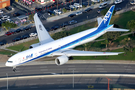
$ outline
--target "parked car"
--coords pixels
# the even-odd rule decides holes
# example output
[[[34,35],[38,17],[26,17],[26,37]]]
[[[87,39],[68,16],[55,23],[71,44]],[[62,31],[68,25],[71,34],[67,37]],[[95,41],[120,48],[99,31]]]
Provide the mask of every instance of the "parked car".
[[[74,7],[79,8],[83,6],[78,3],[74,3],[74,5],[73,3]]]
[[[129,3],[132,5],[134,5],[135,4],[135,0],[134,0]]]
[[[59,10],[55,10],[53,11],[57,14],[61,14],[62,12]]]
[[[14,34],[14,32],[13,31],[9,31],[4,34],[7,36]]]
[[[4,13],[3,12],[3,10],[0,10],[0,14]]]
[[[83,12],[79,11],[74,14],[78,15],[83,14],[81,13]]]
[[[29,35],[30,37],[34,37],[37,36],[37,33],[30,33]]]
[[[19,37],[14,38],[12,41],[14,42],[18,41],[22,39],[20,35]]]
[[[25,39],[30,37],[27,33],[25,36],[24,34],[21,38],[21,39]]]
[[[57,25],[55,27],[54,25],[51,29],[51,30],[55,30],[61,27]]]
[[[22,31],[22,29],[18,28],[20,29],[15,30],[14,33],[14,34],[18,33]]]
[[[6,20],[10,18],[10,16],[4,15],[3,14],[1,19],[4,20]]]
[[[85,13],[89,12],[93,9],[90,8],[87,8],[84,12]]]
[[[104,2],[100,4],[99,7],[99,8],[103,8],[107,7],[108,3],[106,2]]]
[[[64,27],[68,25],[68,23],[64,22],[66,23],[62,23],[61,26],[62,27]]]
[[[123,8],[116,8],[115,11],[119,11]]]
[[[70,10],[73,11],[74,9],[69,7],[65,7],[66,10]]]
[[[16,12],[16,13],[13,14],[14,17],[22,15],[21,14]]]
[[[7,43],[2,41],[0,42],[0,46],[5,45]]]
[[[48,11],[48,15],[50,15],[54,14],[55,16],[55,13],[53,11],[49,10]]]
[[[27,26],[23,29],[25,30],[29,30],[33,27],[30,26]]]
[[[113,3],[117,4],[122,3],[122,0],[117,0]]]
[[[71,24],[69,25],[74,24],[78,22],[76,20],[72,20],[67,23],[69,24]]]
[[[10,11],[12,10],[12,7],[8,6],[4,8],[7,10]]]
[[[73,17],[77,15],[75,14],[72,14],[68,15],[68,17]]]
[[[35,10],[36,11],[41,11],[43,9],[41,8],[36,7]]]

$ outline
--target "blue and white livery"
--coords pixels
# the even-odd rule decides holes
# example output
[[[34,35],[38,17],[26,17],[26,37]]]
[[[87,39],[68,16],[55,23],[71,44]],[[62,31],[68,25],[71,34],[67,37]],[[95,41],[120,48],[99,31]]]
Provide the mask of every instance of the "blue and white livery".
[[[58,65],[61,65],[66,63],[69,59],[69,57],[74,56],[98,56],[113,55],[117,55],[121,53],[122,52],[101,52],[89,51],[85,51],[73,50],[73,48],[77,46],[94,40],[102,35],[107,32],[112,31],[129,31],[125,29],[123,29],[113,28],[113,25],[109,25],[110,20],[115,6],[114,5],[110,7],[110,8],[106,14],[102,20],[102,18],[98,18],[98,24],[99,24],[97,28],[94,28],[86,30],[82,32],[80,32],[76,34],[65,37],[57,40],[53,40],[50,36],[37,15],[37,14],[34,15],[34,19],[36,27],[37,33],[38,33],[39,43],[34,44],[29,47],[32,48],[22,52],[20,52],[14,55],[10,58],[8,60],[5,65],[8,66],[13,67],[14,72],[15,71],[15,67],[26,63],[32,61],[48,56],[59,56],[55,59],[55,63]]]

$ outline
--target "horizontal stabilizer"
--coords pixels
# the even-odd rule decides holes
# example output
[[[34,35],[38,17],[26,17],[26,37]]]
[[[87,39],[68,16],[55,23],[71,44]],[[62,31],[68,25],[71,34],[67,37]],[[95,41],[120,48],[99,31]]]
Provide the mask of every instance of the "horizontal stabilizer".
[[[101,23],[102,19],[100,16],[98,19],[97,17],[98,25]]]
[[[104,56],[113,55],[117,55],[122,53],[124,52],[103,52],[89,51],[85,51],[73,50],[69,50],[65,51],[67,50],[63,51],[65,50],[61,51],[62,52],[59,51],[52,54],[55,55],[60,55],[73,56]]]
[[[111,28],[106,31],[108,32],[116,32],[118,31],[121,32],[119,31],[123,32],[130,31],[128,29],[124,29],[116,28]]]

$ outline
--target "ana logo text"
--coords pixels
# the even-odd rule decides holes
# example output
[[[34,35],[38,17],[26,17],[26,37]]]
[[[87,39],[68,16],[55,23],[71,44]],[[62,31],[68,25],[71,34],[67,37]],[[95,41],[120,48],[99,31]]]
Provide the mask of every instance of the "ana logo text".
[[[29,54],[31,55],[27,55],[26,58],[27,59],[33,57],[33,54]]]
[[[108,11],[108,12],[104,18],[103,17],[104,23],[105,24],[108,19],[112,13],[113,12]]]
[[[39,29],[42,30],[42,26],[40,25],[39,24]]]

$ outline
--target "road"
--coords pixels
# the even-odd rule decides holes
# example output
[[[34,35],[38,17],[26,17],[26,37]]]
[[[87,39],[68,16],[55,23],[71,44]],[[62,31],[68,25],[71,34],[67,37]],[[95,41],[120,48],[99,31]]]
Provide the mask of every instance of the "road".
[[[79,22],[85,21],[85,20],[94,18],[98,16],[102,16],[101,15],[97,13],[98,8],[95,9],[91,11],[91,12],[79,15],[75,17],[71,18],[65,17],[67,18],[62,18],[62,19],[51,22],[48,22],[45,20],[47,16],[46,17],[46,12],[38,12],[41,14],[40,17],[40,18],[43,23],[45,27],[48,31],[50,30],[52,26],[59,25],[60,25],[64,22],[67,22],[74,19],[75,20],[77,20]],[[7,43],[11,43],[13,39],[19,36],[22,36],[26,34],[30,34],[32,32],[36,32],[35,26],[34,28],[31,29],[31,30],[24,32],[9,36],[8,37],[4,36],[0,36],[0,41],[5,41]],[[118,4],[117,3],[116,8],[118,7],[121,7],[122,9],[131,7],[132,5],[129,4],[129,0],[126,0],[120,4]],[[107,6],[109,7],[112,5]],[[88,19],[87,17],[88,15]]]
[[[17,71],[15,72],[12,71],[12,68],[8,67],[1,67],[0,70],[0,78],[6,78],[6,73],[8,73],[8,77],[16,77],[27,76],[46,75],[61,75],[61,74],[65,75],[69,74],[73,74],[73,69],[75,75],[78,74],[97,74],[95,75],[102,74],[106,74],[106,76],[109,74],[125,74],[130,75],[128,74],[135,75],[135,65],[130,63],[128,64],[67,64],[60,66],[59,66],[52,64],[37,65],[25,66],[21,66],[17,67]],[[9,80],[9,88],[12,90],[18,90],[16,89],[22,90],[26,89],[29,90],[33,90],[34,88],[38,89],[37,88],[41,90],[46,89],[72,89],[73,83],[73,77],[57,77],[57,76],[54,78],[48,78],[50,77],[45,78],[41,77],[39,78],[25,79],[21,79]],[[86,77],[81,76],[77,77],[74,77],[75,87],[73,88],[78,89],[88,89],[88,85],[94,85],[94,89],[106,89],[107,87],[107,81],[106,77],[98,76],[92,76]],[[108,77],[113,80],[109,82],[113,88],[115,85],[120,86],[122,86],[135,89],[135,78],[131,77],[124,77],[120,76],[116,77]],[[6,88],[6,81],[0,81],[0,89],[2,89]]]

